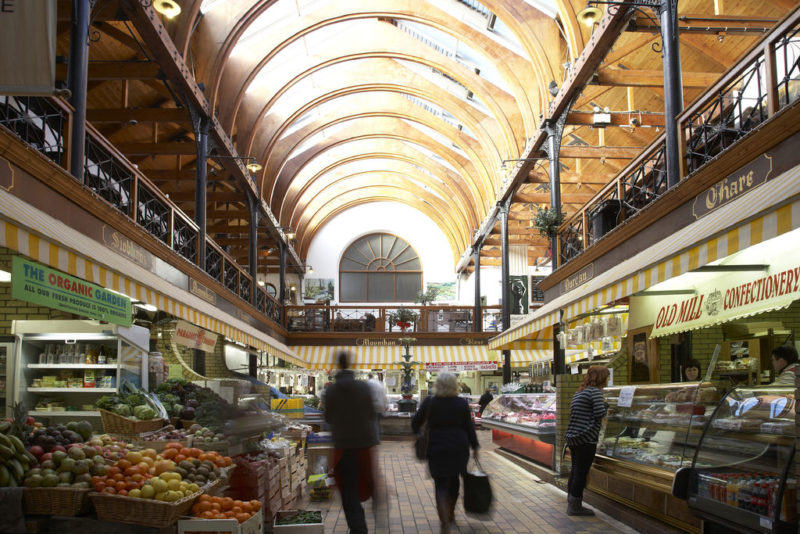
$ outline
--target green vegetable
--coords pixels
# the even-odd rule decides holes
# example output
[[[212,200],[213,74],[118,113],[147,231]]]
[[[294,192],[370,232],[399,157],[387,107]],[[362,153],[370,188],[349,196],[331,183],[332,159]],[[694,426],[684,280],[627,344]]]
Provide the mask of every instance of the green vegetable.
[[[122,403],[114,405],[111,409],[111,411],[116,414],[121,416],[128,417],[132,415],[133,413],[130,406],[127,404]]]
[[[320,511],[308,511],[300,510],[294,513],[278,517],[275,524],[280,525],[305,524],[322,523],[322,515]]]
[[[133,415],[138,419],[143,420],[150,420],[155,418],[156,414],[154,410],[148,405],[143,404],[142,405],[136,406],[133,411]]]

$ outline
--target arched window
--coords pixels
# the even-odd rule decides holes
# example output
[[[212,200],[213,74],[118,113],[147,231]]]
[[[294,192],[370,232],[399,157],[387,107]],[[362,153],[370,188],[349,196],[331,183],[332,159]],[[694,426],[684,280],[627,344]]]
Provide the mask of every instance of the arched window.
[[[408,243],[399,237],[384,233],[378,233],[365,236],[352,243],[343,254],[340,266],[340,301],[345,302],[397,302],[414,301],[418,293],[422,288],[422,271],[421,262],[418,255]]]

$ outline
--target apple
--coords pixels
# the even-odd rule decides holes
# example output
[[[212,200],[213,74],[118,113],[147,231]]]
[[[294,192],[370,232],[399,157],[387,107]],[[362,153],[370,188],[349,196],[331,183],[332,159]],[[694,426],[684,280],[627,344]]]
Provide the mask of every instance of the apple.
[[[39,461],[42,462],[46,461],[47,460],[51,460],[52,458],[52,452],[46,452],[39,457]]]
[[[34,455],[37,459],[41,460],[41,458],[45,453],[44,449],[40,446],[36,445],[33,445],[29,450],[30,453]]]
[[[30,426],[34,426],[35,422],[36,422],[33,416],[28,416],[25,421],[26,425]]]
[[[66,452],[66,448],[60,445],[55,445],[51,450],[51,452],[59,451]]]

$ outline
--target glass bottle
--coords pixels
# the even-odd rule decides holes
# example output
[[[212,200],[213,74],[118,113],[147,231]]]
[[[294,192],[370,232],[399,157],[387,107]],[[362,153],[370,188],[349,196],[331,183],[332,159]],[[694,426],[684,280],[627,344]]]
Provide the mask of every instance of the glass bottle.
[[[86,344],[80,344],[74,360],[74,364],[84,364],[86,360]]]
[[[102,365],[106,364],[107,360],[107,357],[105,351],[105,347],[101,345],[99,351],[99,353],[97,359],[97,364],[101,364]]]
[[[55,354],[54,352],[53,345],[48,343],[47,348],[47,363],[48,365],[52,365],[56,364]]]
[[[38,358],[38,363],[41,364],[47,364],[47,347],[43,346]]]
[[[66,363],[65,358],[64,347],[60,344],[56,346],[55,356],[55,360],[57,364],[64,364]]]

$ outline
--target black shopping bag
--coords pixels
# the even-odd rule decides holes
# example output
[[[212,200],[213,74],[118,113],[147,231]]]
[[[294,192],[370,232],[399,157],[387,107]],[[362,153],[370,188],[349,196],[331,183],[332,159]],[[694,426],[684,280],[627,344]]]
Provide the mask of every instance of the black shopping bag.
[[[493,499],[493,495],[488,475],[482,469],[476,459],[476,469],[467,472],[464,476],[464,506],[465,512],[475,514],[485,514],[490,510]]]

